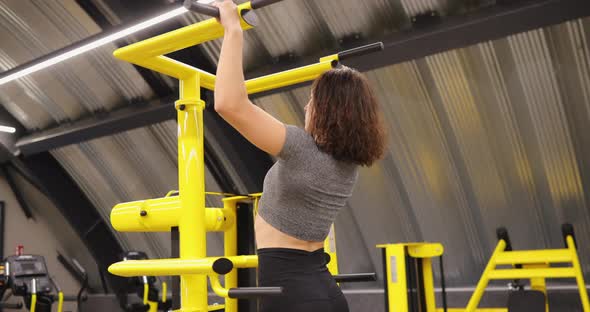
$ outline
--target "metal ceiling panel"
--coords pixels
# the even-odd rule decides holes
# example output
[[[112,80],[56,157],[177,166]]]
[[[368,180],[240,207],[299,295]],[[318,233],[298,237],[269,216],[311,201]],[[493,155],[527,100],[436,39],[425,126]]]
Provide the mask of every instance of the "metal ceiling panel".
[[[114,45],[108,45],[26,77],[2,86],[3,102],[15,116],[24,116],[20,111],[36,111],[38,116],[34,118],[21,117],[21,122],[29,128],[44,128],[53,123],[76,119],[84,114],[100,111],[109,110],[115,106],[132,99],[152,96],[152,92],[131,65],[115,61],[112,56]],[[72,1],[27,1],[5,0],[0,2],[0,25],[2,36],[2,45],[0,57],[0,65],[4,71],[9,69],[101,31],[82,10]],[[19,103],[17,108],[11,103]]]
[[[361,1],[349,1],[328,0],[324,1],[306,1],[313,15],[304,18],[311,18],[320,25],[324,23],[334,38],[340,39],[353,34],[357,34],[364,38],[368,38],[385,34],[392,31],[395,26],[400,24],[406,20],[398,1],[375,0]]]
[[[401,0],[402,5],[408,16],[413,16],[433,11],[444,12],[448,1],[446,0]]]
[[[332,48],[337,45],[336,39],[352,36],[358,39],[375,35],[382,35],[389,32],[403,21],[407,20],[403,14],[395,13],[400,11],[401,7],[395,2],[382,0],[360,1],[347,1],[329,0],[323,1],[306,0],[302,1],[286,1],[279,4],[258,10],[260,24],[255,29],[245,32],[244,62],[246,70],[273,62],[273,58],[283,57],[287,55],[300,56]],[[203,44],[212,62],[217,63],[221,47],[222,39]],[[190,24],[208,17],[191,13],[183,16],[185,24]],[[235,1],[240,3],[245,1]]]

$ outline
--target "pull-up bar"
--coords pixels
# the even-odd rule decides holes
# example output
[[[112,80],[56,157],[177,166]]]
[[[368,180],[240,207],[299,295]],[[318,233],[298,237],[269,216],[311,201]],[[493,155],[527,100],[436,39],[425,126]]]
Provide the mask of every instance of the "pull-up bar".
[[[184,3],[184,7],[191,11],[202,14],[217,18],[221,16],[218,8],[214,6],[201,3],[194,0],[186,0]],[[281,1],[283,0],[252,0],[251,3],[251,9],[258,9]]]

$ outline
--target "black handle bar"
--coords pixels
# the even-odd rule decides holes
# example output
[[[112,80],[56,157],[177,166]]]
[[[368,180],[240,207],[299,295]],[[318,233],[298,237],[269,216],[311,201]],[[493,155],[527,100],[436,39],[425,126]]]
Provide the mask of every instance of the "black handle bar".
[[[354,282],[367,282],[376,281],[377,277],[376,273],[357,273],[355,274],[343,274],[335,275],[334,277],[335,281],[339,283]]]
[[[281,1],[283,0],[252,0],[251,3],[251,7],[254,9],[258,9]]]
[[[195,0],[185,0],[184,7],[191,11],[206,15],[217,18],[221,17],[220,16],[219,10],[217,7],[210,5],[196,2]],[[281,1],[283,0],[252,0],[251,5],[252,9],[258,9]]]
[[[350,58],[356,57],[358,56],[372,53],[377,52],[384,50],[384,44],[381,42],[377,42],[375,43],[355,48],[338,53],[339,60],[341,61],[345,59]]]
[[[283,287],[241,287],[239,288],[233,288],[229,289],[228,296],[231,298],[253,298],[265,296],[279,296],[283,294]]]

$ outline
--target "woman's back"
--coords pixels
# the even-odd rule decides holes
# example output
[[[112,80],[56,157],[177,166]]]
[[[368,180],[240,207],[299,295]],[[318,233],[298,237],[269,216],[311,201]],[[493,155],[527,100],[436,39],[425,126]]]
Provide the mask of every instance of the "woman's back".
[[[264,193],[259,204],[259,215],[264,221],[257,219],[257,242],[259,247],[297,247],[292,245],[295,240],[290,239],[283,243],[277,242],[277,237],[282,233],[302,242],[321,242],[325,239],[336,216],[351,194],[358,175],[358,165],[336,160],[330,155],[319,150],[312,137],[303,129],[293,126],[286,126],[286,139],[282,150],[278,155],[279,160],[268,172],[264,182]],[[269,224],[281,233],[270,235],[272,231],[264,230],[263,223]],[[296,242],[297,246],[302,243]]]

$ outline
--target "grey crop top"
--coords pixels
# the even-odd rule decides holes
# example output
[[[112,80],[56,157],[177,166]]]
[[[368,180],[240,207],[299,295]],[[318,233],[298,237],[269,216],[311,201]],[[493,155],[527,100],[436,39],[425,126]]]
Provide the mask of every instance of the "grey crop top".
[[[277,161],[267,174],[264,181],[263,194],[260,200],[258,214],[268,223],[280,231],[301,240],[319,242],[325,240],[329,232],[331,226],[340,210],[346,203],[351,194],[358,176],[358,165],[337,161],[330,155],[319,150],[312,136],[302,129],[291,125],[286,125],[286,139]]]

